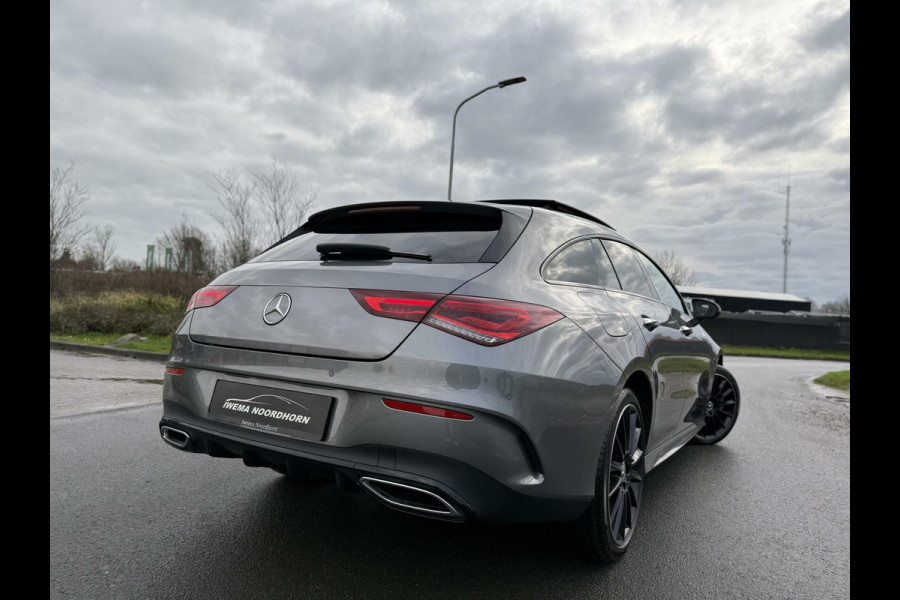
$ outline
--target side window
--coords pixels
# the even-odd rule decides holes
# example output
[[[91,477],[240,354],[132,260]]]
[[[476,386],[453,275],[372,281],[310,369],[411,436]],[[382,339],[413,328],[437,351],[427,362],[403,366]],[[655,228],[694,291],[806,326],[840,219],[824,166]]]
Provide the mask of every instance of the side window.
[[[595,238],[592,241],[596,253],[599,271],[600,283],[604,288],[616,290],[622,289],[609,257],[600,240]]]
[[[680,311],[684,311],[684,307],[678,294],[661,270],[648,258],[640,252],[636,252],[645,268],[661,302]]]
[[[594,285],[599,285],[599,276],[597,262],[590,240],[585,240],[568,246],[553,258],[545,268],[544,277],[549,280]]]
[[[617,274],[623,290],[653,298],[657,298],[633,249],[627,245],[609,240],[604,240],[603,244],[607,251]]]

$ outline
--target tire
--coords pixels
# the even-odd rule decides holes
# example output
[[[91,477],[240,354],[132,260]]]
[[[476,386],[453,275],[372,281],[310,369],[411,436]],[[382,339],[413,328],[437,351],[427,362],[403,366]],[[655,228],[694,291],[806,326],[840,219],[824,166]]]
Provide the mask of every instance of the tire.
[[[622,391],[616,404],[615,415],[607,430],[597,468],[594,499],[580,518],[570,525],[576,545],[583,556],[591,561],[603,563],[614,562],[623,556],[630,545],[639,512],[645,470],[644,465],[647,432],[644,427],[640,405],[634,393],[627,388]]]
[[[731,432],[737,420],[740,409],[740,391],[736,379],[728,370],[721,366],[717,366],[715,372],[711,395],[704,413],[704,424],[695,437],[690,441],[694,444],[709,445],[719,443]]]

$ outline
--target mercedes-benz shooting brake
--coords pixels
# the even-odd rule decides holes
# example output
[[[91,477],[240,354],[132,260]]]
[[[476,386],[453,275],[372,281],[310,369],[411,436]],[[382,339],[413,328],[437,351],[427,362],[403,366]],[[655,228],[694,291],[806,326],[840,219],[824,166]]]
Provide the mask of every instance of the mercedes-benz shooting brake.
[[[303,226],[243,266],[226,273],[195,294],[176,333],[166,370],[160,434],[172,447],[217,457],[241,457],[246,465],[269,467],[290,478],[330,478],[343,490],[366,492],[393,509],[453,521],[553,521],[593,560],[613,561],[627,550],[637,523],[645,474],[688,442],[717,443],[732,429],[738,414],[739,392],[733,377],[721,367],[721,350],[698,323],[719,314],[714,302],[697,298],[686,304],[662,270],[632,242],[594,217],[553,201],[505,200],[474,203],[388,202],[345,206],[316,213]]]

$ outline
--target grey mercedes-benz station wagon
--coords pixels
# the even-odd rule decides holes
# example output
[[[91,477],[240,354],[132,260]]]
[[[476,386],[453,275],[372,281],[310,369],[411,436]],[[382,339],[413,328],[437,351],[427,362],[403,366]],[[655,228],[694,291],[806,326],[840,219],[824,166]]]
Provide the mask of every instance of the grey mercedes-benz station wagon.
[[[636,525],[645,475],[687,442],[713,444],[728,435],[738,415],[739,393],[735,379],[721,366],[723,353],[698,322],[718,315],[718,305],[699,298],[687,305],[661,269],[632,242],[595,217],[551,200],[503,200],[472,203],[390,202],[350,205],[318,212],[300,228],[246,264],[224,274],[195,294],[175,335],[166,370],[160,434],[173,447],[216,457],[240,457],[248,466],[264,466],[295,479],[329,478],[345,491],[364,491],[393,509],[448,521],[557,521],[588,558],[610,562],[625,553]]]

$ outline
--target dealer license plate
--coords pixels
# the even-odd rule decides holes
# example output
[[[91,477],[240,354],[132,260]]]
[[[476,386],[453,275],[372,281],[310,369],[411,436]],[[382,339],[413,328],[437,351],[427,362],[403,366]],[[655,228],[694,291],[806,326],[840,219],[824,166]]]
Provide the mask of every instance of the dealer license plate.
[[[209,410],[210,416],[218,420],[255,430],[307,440],[322,440],[333,399],[327,396],[253,385],[224,380],[220,380],[215,387]]]

